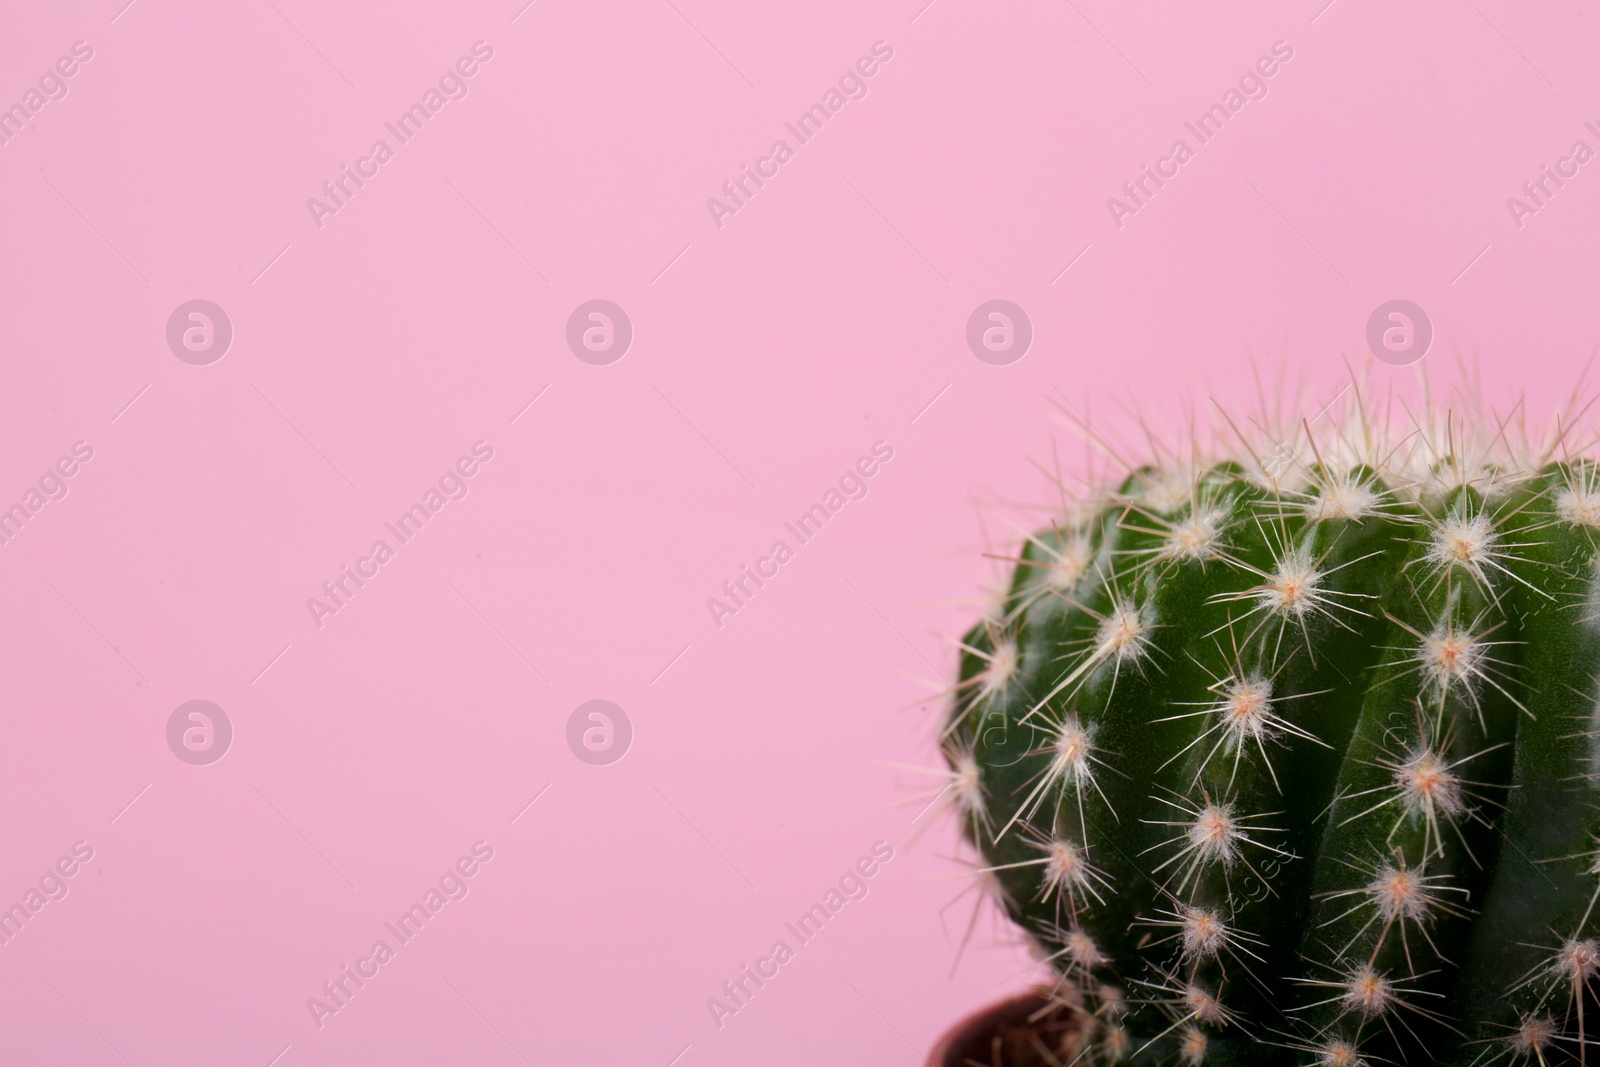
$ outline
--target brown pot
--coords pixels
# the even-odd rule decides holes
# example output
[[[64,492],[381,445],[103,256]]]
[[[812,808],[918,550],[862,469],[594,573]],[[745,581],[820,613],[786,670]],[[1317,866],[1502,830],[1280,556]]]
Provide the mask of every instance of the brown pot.
[[[1078,1007],[1050,997],[1048,990],[1041,989],[1019,995],[976,1012],[945,1033],[928,1059],[928,1067],[1047,1067],[1052,1061],[1038,1051],[1042,1046],[1057,1063],[1074,1062],[1082,1048],[1085,1019]]]

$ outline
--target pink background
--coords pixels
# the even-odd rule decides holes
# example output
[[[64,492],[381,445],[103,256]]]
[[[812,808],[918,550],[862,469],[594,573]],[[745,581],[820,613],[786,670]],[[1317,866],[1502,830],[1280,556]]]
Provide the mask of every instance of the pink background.
[[[1519,230],[1505,202],[1600,120],[1597,16],[1580,3],[1236,3],[1134,12],[1103,0],[739,4],[702,0],[318,4],[297,0],[11,3],[0,38],[0,103],[10,103],[80,39],[95,55],[0,153],[1,504],[13,504],[79,439],[95,456],[0,552],[4,741],[0,746],[0,904],[17,900],[79,839],[96,855],[0,953],[0,1062],[42,1064],[912,1064],[959,1015],[1029,982],[1027,957],[986,911],[957,966],[970,902],[949,821],[904,842],[924,780],[898,766],[932,763],[936,682],[994,573],[980,553],[1008,532],[986,501],[1043,500],[1050,489],[1027,458],[1083,454],[1049,403],[1064,394],[1122,433],[1116,401],[1164,419],[1210,397],[1250,404],[1250,360],[1331,391],[1379,302],[1404,296],[1428,310],[1438,337],[1422,367],[1449,382],[1456,351],[1479,364],[1487,399],[1503,411],[1525,389],[1538,415],[1569,389],[1593,345],[1600,163],[1591,163]],[[720,1031],[705,1004],[879,838],[901,843],[895,860]],[[478,839],[496,850],[470,887],[320,1030],[305,1003]],[[880,438],[895,456],[833,523],[720,631],[704,604]],[[719,230],[704,203],[880,39],[895,50],[868,88]],[[320,631],[304,604],[478,439],[496,457]],[[479,39],[495,50],[469,86],[320,230],[304,204]],[[1105,203],[1279,39],[1295,56],[1146,208],[1117,228]],[[1006,368],[980,363],[962,338],[972,308],[998,296],[1026,308],[1037,334],[1027,357]],[[565,347],[566,317],[594,297],[622,305],[636,336],[620,363],[591,367]],[[221,704],[237,733],[220,763],[190,767],[166,747],[167,716],[196,697]],[[620,763],[589,767],[566,747],[566,717],[594,697],[622,705],[636,733]],[[193,297],[223,306],[236,334],[221,362],[191,367],[166,348],[167,316]],[[1376,366],[1379,386],[1414,373]]]

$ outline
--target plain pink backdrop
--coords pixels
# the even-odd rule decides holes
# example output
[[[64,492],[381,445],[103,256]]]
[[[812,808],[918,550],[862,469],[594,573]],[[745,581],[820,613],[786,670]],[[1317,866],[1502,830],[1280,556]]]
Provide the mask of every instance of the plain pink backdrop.
[[[79,439],[95,457],[0,553],[4,742],[0,747],[0,903],[18,899],[75,840],[92,844],[94,860],[0,952],[0,1063],[77,1065],[914,1064],[951,1021],[1029,980],[1027,957],[987,912],[957,964],[970,907],[951,825],[937,821],[720,1031],[705,1004],[878,839],[902,840],[925,782],[899,766],[932,763],[936,683],[993,572],[980,553],[1007,531],[974,503],[1048,495],[1028,456],[1082,455],[1049,401],[1066,395],[1121,432],[1113,400],[1166,417],[1211,396],[1248,405],[1252,362],[1334,389],[1379,302],[1404,296],[1428,310],[1438,335],[1424,366],[1449,381],[1456,350],[1479,364],[1486,398],[1504,411],[1521,390],[1537,415],[1567,392],[1595,342],[1600,163],[1589,164],[1519,229],[1505,203],[1600,121],[1600,28],[1589,5],[1350,0],[1145,7],[1081,0],[735,4],[717,0],[313,4],[303,0],[96,0],[7,6],[0,21],[0,103],[10,103],[80,39],[95,55],[0,153],[0,501],[9,506]],[[305,604],[478,439],[496,458],[344,610],[317,629]],[[704,605],[878,439],[895,457],[813,543],[719,630]],[[496,858],[321,1030],[305,1003],[480,838]],[[1116,227],[1105,203],[1280,39],[1295,57],[1145,208]],[[306,202],[479,39],[495,56],[337,215],[314,225]],[[829,126],[719,229],[705,203],[881,39],[895,54]],[[1036,339],[1020,363],[989,367],[965,347],[967,315],[993,297],[1027,309]],[[196,697],[220,703],[237,732],[223,761],[194,768],[166,748],[167,716]],[[589,767],[566,748],[566,717],[595,697],[622,705],[636,733],[621,763]],[[566,349],[566,317],[595,297],[623,306],[636,336],[620,363],[591,367]],[[191,367],[165,346],[168,314],[195,297],[224,307],[236,336],[220,363]]]

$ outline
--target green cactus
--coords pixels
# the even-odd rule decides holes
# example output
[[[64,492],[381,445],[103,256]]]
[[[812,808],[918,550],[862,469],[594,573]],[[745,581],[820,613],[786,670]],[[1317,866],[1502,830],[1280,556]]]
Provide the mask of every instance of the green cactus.
[[[1083,1056],[1105,1062],[1352,1067],[1385,1064],[1585,1063],[1600,1021],[1600,626],[1593,622],[1600,527],[1600,473],[1559,450],[1515,447],[1499,434],[1469,459],[1458,422],[1384,445],[1363,425],[1320,442],[1300,433],[1268,463],[1243,446],[1245,460],[1138,469],[1118,487],[1025,538],[1002,601],[961,640],[961,673],[940,740],[964,834],[982,853],[981,877],[1058,973],[1057,996],[1083,1010]]]

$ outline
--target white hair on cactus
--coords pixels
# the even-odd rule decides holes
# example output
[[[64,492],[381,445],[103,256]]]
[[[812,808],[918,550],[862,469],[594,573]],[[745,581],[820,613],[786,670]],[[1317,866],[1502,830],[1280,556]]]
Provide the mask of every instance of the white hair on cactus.
[[[1456,772],[1457,764],[1448,761],[1430,745],[1418,742],[1398,761],[1382,761],[1392,774],[1392,794],[1369,811],[1394,801],[1401,808],[1396,827],[1406,820],[1420,820],[1423,826],[1425,855],[1444,855],[1444,837],[1439,824],[1456,825],[1467,812],[1465,782]],[[1362,812],[1345,821],[1354,821],[1369,813]]]
[[[1153,724],[1180,720],[1199,716],[1214,717],[1214,722],[1164,763],[1161,770],[1215,737],[1210,747],[1196,764],[1195,783],[1199,782],[1217,754],[1232,754],[1233,766],[1227,787],[1232,788],[1243,756],[1253,745],[1276,788],[1279,782],[1266,749],[1266,742],[1292,735],[1323,747],[1329,747],[1322,740],[1275,712],[1272,679],[1258,671],[1246,671],[1242,668],[1208,687],[1216,699],[1203,705],[1203,711],[1183,713],[1153,720]]]
[[[1012,602],[1009,587],[1002,601],[1011,605],[1005,616],[1006,623],[1011,624],[1024,617],[1042,602],[1073,606],[1072,596],[1093,568],[1096,556],[1093,540],[1087,529],[1087,519],[1065,526],[1055,523],[1046,531],[1031,532],[1017,526],[1016,531],[1023,539],[1023,551],[1013,559],[1019,573],[1027,573],[1031,578]]]
[[[1366,374],[1352,370],[1350,380],[1329,391],[1324,402],[1315,401],[1304,388],[1283,395],[1275,410],[1263,394],[1259,409],[1248,418],[1236,420],[1220,402],[1213,405],[1213,419],[1200,419],[1189,413],[1187,431],[1153,431],[1141,413],[1147,446],[1134,449],[1105,435],[1076,405],[1051,399],[1060,416],[1108,460],[1097,489],[1133,473],[1136,485],[1119,500],[1170,515],[1193,500],[1213,464],[1235,463],[1243,477],[1267,493],[1305,505],[1311,517],[1338,518],[1342,506],[1355,518],[1367,507],[1382,507],[1382,501],[1366,501],[1360,488],[1378,480],[1393,500],[1441,502],[1467,487],[1487,501],[1499,501],[1562,453],[1563,446],[1583,417],[1583,404],[1575,397],[1536,433],[1529,433],[1529,422],[1496,419],[1474,386],[1459,390],[1460,404],[1442,404],[1423,381],[1419,404],[1406,400],[1403,389],[1390,384],[1387,397],[1372,396]],[[1359,470],[1368,481],[1348,483],[1349,494],[1338,488],[1338,479]]]
[[[1171,934],[1152,943],[1158,945],[1174,940],[1178,942],[1179,958],[1183,963],[1191,965],[1209,961],[1218,961],[1225,954],[1237,960],[1239,952],[1259,961],[1259,957],[1244,945],[1262,946],[1261,942],[1236,929],[1218,908],[1175,901],[1172,910],[1157,910],[1158,918],[1139,919],[1137,924],[1172,930]]]
[[[1556,514],[1563,521],[1571,525],[1600,528],[1600,470],[1592,463],[1570,464],[1565,475],[1565,484],[1556,496]]]
[[[1487,584],[1488,576],[1484,568],[1491,565],[1498,554],[1497,548],[1500,538],[1489,515],[1481,511],[1468,515],[1458,508],[1449,515],[1434,523],[1430,531],[1430,544],[1426,558],[1438,568],[1461,568],[1467,570],[1482,584]]]
[[[949,787],[956,811],[963,820],[976,827],[987,827],[989,822],[988,800],[982,783],[981,769],[974,753],[969,747],[952,753],[951,758],[952,766]]]
[[[1551,970],[1575,986],[1580,986],[1600,972],[1600,939],[1592,938],[1582,939],[1568,938],[1557,951],[1551,963]]]
[[[1364,559],[1360,556],[1323,570],[1330,549],[1315,557],[1307,544],[1280,549],[1270,571],[1245,563],[1245,568],[1258,576],[1258,583],[1239,591],[1214,594],[1209,602],[1254,602],[1248,614],[1260,614],[1263,618],[1240,645],[1249,645],[1265,624],[1275,619],[1279,621],[1278,640],[1290,626],[1297,627],[1314,662],[1315,653],[1309,625],[1317,616],[1347,630],[1352,628],[1336,611],[1362,616],[1367,614],[1348,601],[1373,599],[1369,594],[1335,589],[1325,584],[1333,574]],[[1216,631],[1228,630],[1231,635],[1234,619]]]
[[[1086,642],[1075,666],[1040,699],[1020,721],[1027,724],[1062,694],[1067,692],[1069,700],[1101,666],[1109,664],[1112,669],[1112,685],[1107,697],[1113,692],[1123,666],[1141,666],[1150,654],[1152,634],[1156,627],[1153,611],[1149,605],[1141,606],[1131,598],[1115,593],[1115,580],[1108,584],[1115,597],[1109,610],[1103,613],[1074,602],[1075,606],[1098,621],[1095,636]]]
[[[1138,495],[1139,502],[1158,512],[1169,513],[1184,507],[1190,502],[1200,480],[1199,468],[1191,466],[1184,468],[1163,468],[1141,475],[1142,490]]]
[[[981,676],[980,691],[986,698],[1001,694],[1009,685],[1020,664],[1020,653],[1016,641],[1008,636],[997,639],[992,653],[977,652],[980,657],[987,659],[987,665]]]
[[[1190,1067],[1196,1067],[1204,1061],[1208,1045],[1207,1035],[1193,1024],[1182,1027],[1179,1033],[1179,1054],[1182,1061]]]
[[[1151,996],[1144,1002],[1156,1005],[1170,1021],[1170,1025],[1152,1036],[1133,1054],[1137,1057],[1170,1034],[1176,1033],[1181,1047],[1189,1041],[1197,1058],[1189,1062],[1198,1063],[1205,1056],[1205,1035],[1196,1023],[1219,1027],[1237,1025],[1239,1018],[1222,1004],[1220,992],[1208,988],[1192,978],[1183,978],[1158,966],[1154,968],[1156,979],[1136,979],[1137,984],[1151,991]]]
[[[1072,974],[1078,979],[1074,991],[1079,993],[1089,980],[1094,969],[1110,961],[1110,956],[1102,950],[1091,934],[1078,925],[1075,920],[1065,925],[1045,919],[1036,920],[1037,932],[1033,936],[1033,946],[1042,954],[1044,962],[1065,973]],[[1051,952],[1052,945],[1060,947]]]
[[[1106,766],[1097,755],[1092,730],[1084,726],[1076,713],[1067,713],[1056,723],[1043,722],[1042,730],[1045,735],[1044,745],[1029,751],[1028,756],[1043,755],[1049,757],[1044,766],[1031,780],[1032,788],[1011,818],[996,836],[996,841],[1019,822],[1031,819],[1052,794],[1060,799],[1070,794],[1076,798],[1081,828],[1087,838],[1085,807],[1088,786],[1104,798],[1096,781],[1096,765]]]
[[[1425,869],[1408,865],[1397,848],[1395,856],[1367,867],[1364,883],[1348,890],[1328,894],[1329,899],[1356,898],[1356,902],[1345,912],[1330,919],[1323,925],[1332,925],[1363,909],[1370,909],[1371,915],[1336,954],[1336,960],[1346,960],[1374,926],[1379,928],[1373,944],[1362,948],[1362,953],[1377,953],[1397,932],[1407,964],[1415,971],[1411,948],[1412,933],[1419,935],[1437,958],[1443,956],[1427,928],[1437,912],[1463,918],[1468,914],[1462,907],[1447,900],[1444,894],[1455,893],[1464,898],[1470,896],[1468,889],[1450,884],[1453,880],[1449,874],[1427,875]]]
[[[1388,924],[1398,918],[1420,922],[1428,918],[1439,902],[1437,889],[1428,882],[1427,878],[1402,863],[1398,866],[1387,864],[1378,869],[1363,890],[1375,905],[1378,917]]]
[[[1148,654],[1151,625],[1146,612],[1128,598],[1120,598],[1100,621],[1096,637],[1096,659],[1115,658],[1119,663],[1141,659]]]
[[[950,688],[949,694],[960,700],[964,695],[970,695],[969,709],[985,716],[990,713],[997,713],[1021,665],[1022,653],[1015,636],[1002,624],[986,618],[981,625],[983,642],[956,641],[955,646],[962,656],[972,656],[983,662],[984,666]],[[952,718],[942,733],[941,741],[948,740],[964,722],[964,718]]]
[[[1423,671],[1425,678],[1438,693],[1470,690],[1474,682],[1484,677],[1484,664],[1489,644],[1465,628],[1458,627],[1452,621],[1444,620],[1420,640],[1415,656]]]
[[[1118,1024],[1107,1025],[1101,1044],[1101,1051],[1109,1062],[1116,1063],[1126,1059],[1130,1050],[1130,1039],[1124,1027]]]
[[[1295,549],[1279,558],[1274,569],[1254,592],[1261,604],[1269,610],[1281,615],[1302,619],[1316,605],[1319,598],[1319,588],[1325,576],[1318,569],[1309,552],[1303,549]]]
[[[1510,988],[1513,994],[1531,986],[1537,989],[1539,1011],[1564,987],[1569,1000],[1568,1011],[1578,1010],[1579,1040],[1583,1040],[1582,1003],[1593,996],[1592,981],[1600,972],[1600,937],[1581,938],[1575,935],[1561,940],[1560,944],[1546,955],[1541,963]],[[1524,1018],[1524,1026],[1530,1019]]]
[[[1500,746],[1493,746],[1452,761],[1441,754],[1450,750],[1450,729],[1445,729],[1443,739],[1433,739],[1424,722],[1422,706],[1417,702],[1417,732],[1423,739],[1410,742],[1397,752],[1385,750],[1376,765],[1390,772],[1387,784],[1349,794],[1346,800],[1375,795],[1379,798],[1368,807],[1344,818],[1339,825],[1345,825],[1362,820],[1385,808],[1397,809],[1390,838],[1405,824],[1420,822],[1424,831],[1424,859],[1445,853],[1441,822],[1453,827],[1470,814],[1468,783],[1459,773],[1461,766]]]
[[[1600,528],[1600,492],[1586,484],[1564,488],[1558,495],[1556,501],[1557,514],[1564,521],[1570,524]]]
[[[1516,582],[1539,595],[1548,596],[1541,588],[1515,573],[1508,564],[1518,559],[1512,551],[1529,545],[1506,542],[1487,509],[1470,510],[1465,501],[1458,500],[1447,515],[1432,522],[1428,550],[1419,562],[1426,564],[1433,575],[1436,587],[1458,572],[1466,573],[1479,588],[1495,598],[1494,588],[1497,578]]]
[[[1328,1041],[1312,1050],[1316,1058],[1317,1067],[1367,1067],[1367,1061],[1360,1055],[1356,1046],[1351,1042],[1337,1038]]]
[[[1092,937],[1080,928],[1074,927],[1068,930],[1063,941],[1064,951],[1079,969],[1086,972],[1107,962],[1109,958],[1099,947]]]
[[[1185,990],[1184,1001],[1191,1017],[1201,1022],[1214,1025],[1227,1021],[1229,1015],[1216,994],[1191,981]]]
[[[1484,723],[1481,691],[1486,687],[1493,689],[1524,713],[1532,714],[1508,687],[1512,664],[1493,655],[1496,646],[1516,644],[1509,641],[1493,641],[1488,639],[1504,625],[1503,621],[1487,627],[1482,625],[1486,612],[1468,625],[1457,621],[1448,606],[1427,634],[1395,616],[1387,615],[1388,620],[1414,639],[1416,645],[1402,650],[1410,664],[1403,673],[1420,673],[1424,697],[1432,701],[1441,716],[1450,697],[1463,703],[1477,715],[1480,726]]]
[[[1064,782],[1076,784],[1086,781],[1093,776],[1092,755],[1094,748],[1089,731],[1084,728],[1077,714],[1067,714],[1061,721],[1050,744],[1051,771]]]
[[[1213,710],[1235,747],[1249,741],[1257,742],[1274,735],[1279,728],[1275,723],[1272,700],[1273,688],[1271,679],[1256,673],[1247,677],[1233,679],[1223,689],[1220,700]]]
[[[1244,849],[1248,846],[1282,857],[1288,854],[1252,837],[1253,832],[1283,832],[1277,828],[1250,825],[1250,818],[1236,815],[1232,801],[1216,801],[1204,793],[1201,802],[1193,805],[1185,798],[1173,800],[1162,797],[1153,798],[1181,813],[1185,818],[1168,821],[1149,820],[1152,824],[1172,827],[1180,831],[1173,837],[1150,847],[1146,852],[1176,846],[1174,853],[1152,870],[1153,875],[1176,865],[1176,888],[1168,890],[1182,896],[1201,870],[1215,867],[1227,872],[1240,864],[1254,873]],[[1270,889],[1268,881],[1262,878],[1262,883]]]
[[[1390,1010],[1395,999],[1395,992],[1389,980],[1378,972],[1370,963],[1363,963],[1353,970],[1344,981],[1340,1004],[1344,1011],[1358,1013],[1367,1017],[1383,1015]]]
[[[1103,983],[1095,989],[1095,996],[1098,1002],[1096,1013],[1105,1015],[1111,1018],[1121,1017],[1127,1010],[1126,995],[1120,987]]]
[[[1180,561],[1189,560],[1204,562],[1222,556],[1223,537],[1229,513],[1227,508],[1212,508],[1194,511],[1170,526],[1163,536],[1163,543],[1157,554],[1159,559]]]
[[[1545,1053],[1551,1049],[1559,1033],[1558,1027],[1553,1019],[1545,1015],[1524,1014],[1520,1019],[1515,1032],[1506,1040],[1513,1052],[1538,1059],[1541,1063],[1545,1062]]]
[[[1384,499],[1369,483],[1346,474],[1320,487],[1319,491],[1302,506],[1303,513],[1312,523],[1340,519],[1358,522],[1378,512]]]
[[[1245,836],[1231,815],[1231,805],[1206,804],[1196,815],[1185,831],[1189,846],[1209,862],[1231,867],[1238,859],[1239,843]]]
[[[1059,547],[1040,544],[1049,559],[1044,564],[1044,586],[1049,590],[1059,592],[1074,589],[1088,570],[1094,558],[1094,552],[1089,537],[1082,533],[1075,533],[1065,539]]]
[[[922,803],[919,811],[911,820],[915,828],[931,812],[950,810],[955,813],[959,822],[971,835],[975,843],[990,830],[990,814],[988,793],[983,781],[983,769],[976,756],[977,739],[948,736],[941,739],[940,747],[945,763],[932,767],[895,764],[898,768],[934,778],[939,783],[937,788],[907,797],[905,803]]]
[[[1404,762],[1394,768],[1394,782],[1407,813],[1423,815],[1431,822],[1441,815],[1453,820],[1465,811],[1462,779],[1454,771],[1454,765],[1444,760],[1442,756],[1427,745],[1419,745],[1410,752]]]
[[[1182,953],[1184,958],[1190,960],[1216,958],[1229,940],[1229,928],[1215,909],[1182,905],[1180,910],[1182,926]]]
[[[1341,1016],[1354,1015],[1363,1021],[1387,1016],[1399,1008],[1428,1019],[1442,1022],[1440,1016],[1405,1000],[1405,995],[1419,993],[1418,989],[1401,985],[1386,973],[1378,970],[1374,963],[1366,961],[1340,972],[1336,979],[1291,979],[1300,984],[1329,989],[1333,994],[1328,999],[1295,1007],[1290,1011],[1301,1012],[1317,1009],[1325,1005],[1337,1005]],[[1414,975],[1401,981],[1412,980],[1419,976]]]
[[[1040,854],[1036,858],[985,868],[991,872],[1037,867],[1042,868],[1039,888],[1034,898],[1047,902],[1053,899],[1058,903],[1058,918],[1063,902],[1074,924],[1088,905],[1088,897],[1104,905],[1102,891],[1111,892],[1113,883],[1091,863],[1087,847],[1062,835],[1043,833],[1031,826],[1024,825],[1022,836],[1029,848]]]

